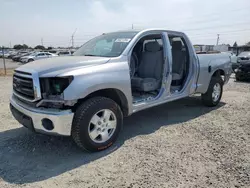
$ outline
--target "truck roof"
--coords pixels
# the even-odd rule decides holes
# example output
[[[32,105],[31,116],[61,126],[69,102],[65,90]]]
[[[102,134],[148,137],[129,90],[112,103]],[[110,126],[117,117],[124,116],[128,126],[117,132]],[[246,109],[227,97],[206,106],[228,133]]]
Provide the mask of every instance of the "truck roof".
[[[134,33],[136,34],[140,32],[153,31],[163,31],[173,33],[185,34],[184,33],[179,31],[169,30],[162,28],[148,28],[150,29],[135,30],[129,29],[131,30],[123,30],[112,32],[104,33],[102,34],[115,33]]]

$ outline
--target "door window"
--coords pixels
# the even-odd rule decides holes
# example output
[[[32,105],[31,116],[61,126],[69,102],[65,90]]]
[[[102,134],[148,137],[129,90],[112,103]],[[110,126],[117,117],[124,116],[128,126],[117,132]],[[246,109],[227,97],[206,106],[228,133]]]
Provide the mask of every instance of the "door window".
[[[44,53],[40,53],[36,55],[38,56],[38,57],[46,55]]]

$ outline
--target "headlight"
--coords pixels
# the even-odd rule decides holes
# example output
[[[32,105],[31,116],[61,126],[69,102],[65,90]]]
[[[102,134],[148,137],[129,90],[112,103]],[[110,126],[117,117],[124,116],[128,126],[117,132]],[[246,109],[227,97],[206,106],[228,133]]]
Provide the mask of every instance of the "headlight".
[[[43,98],[47,98],[51,95],[61,95],[63,92],[69,85],[73,80],[73,76],[68,76],[70,77],[60,77],[42,78],[40,80],[41,90]]]

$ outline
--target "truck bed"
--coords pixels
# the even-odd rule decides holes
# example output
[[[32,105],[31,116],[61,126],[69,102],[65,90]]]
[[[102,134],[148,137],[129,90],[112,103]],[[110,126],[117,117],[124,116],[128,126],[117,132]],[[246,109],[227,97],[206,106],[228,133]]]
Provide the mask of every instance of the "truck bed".
[[[216,70],[219,70],[223,72],[224,76],[225,82],[227,82],[232,72],[232,66],[229,55],[227,54],[218,53],[216,54],[197,54],[199,61],[199,69],[200,69],[198,78],[197,83],[197,88],[196,92],[201,93],[205,93],[207,90],[210,80],[209,78],[214,74]]]

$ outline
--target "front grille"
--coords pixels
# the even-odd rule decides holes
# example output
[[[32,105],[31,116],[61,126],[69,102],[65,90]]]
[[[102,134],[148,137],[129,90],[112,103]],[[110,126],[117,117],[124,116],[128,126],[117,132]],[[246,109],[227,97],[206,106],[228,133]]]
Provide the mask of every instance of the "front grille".
[[[14,74],[13,79],[13,89],[14,91],[17,95],[22,97],[26,99],[33,100],[35,99],[33,85],[33,79],[30,77],[24,75],[29,75],[29,73],[23,74],[24,73],[20,74],[19,72],[15,72],[18,74]]]

